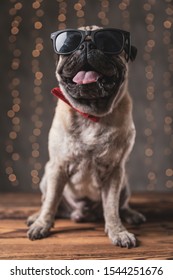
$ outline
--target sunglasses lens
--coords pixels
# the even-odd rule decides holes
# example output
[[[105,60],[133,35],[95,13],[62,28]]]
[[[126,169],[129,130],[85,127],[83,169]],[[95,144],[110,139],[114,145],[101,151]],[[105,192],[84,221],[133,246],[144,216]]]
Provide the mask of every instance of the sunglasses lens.
[[[95,35],[95,42],[98,49],[104,52],[111,53],[119,53],[122,51],[124,43],[124,37],[122,33],[118,31],[110,30],[106,30],[102,31],[98,31]]]
[[[81,34],[77,31],[66,31],[61,33],[56,37],[55,42],[55,47],[57,52],[60,53],[64,54],[67,53],[74,51],[79,45],[81,41]]]

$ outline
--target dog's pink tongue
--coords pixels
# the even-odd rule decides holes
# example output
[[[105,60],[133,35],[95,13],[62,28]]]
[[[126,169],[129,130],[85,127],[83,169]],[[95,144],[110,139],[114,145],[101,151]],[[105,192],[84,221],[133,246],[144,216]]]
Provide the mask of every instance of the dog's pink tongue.
[[[97,81],[100,76],[100,74],[94,71],[81,71],[77,73],[73,79],[73,83],[74,82],[77,84],[87,84],[92,83]]]

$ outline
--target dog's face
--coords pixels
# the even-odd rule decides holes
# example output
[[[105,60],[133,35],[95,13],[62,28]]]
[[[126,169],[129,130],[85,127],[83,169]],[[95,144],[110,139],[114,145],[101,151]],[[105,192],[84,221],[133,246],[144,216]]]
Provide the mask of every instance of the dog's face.
[[[56,71],[57,80],[64,95],[72,106],[85,113],[97,116],[102,116],[111,112],[123,95],[127,86],[128,68],[128,64],[125,57],[125,51],[122,51],[119,55],[107,54],[95,47],[88,36],[80,47],[71,54],[63,55],[59,55]],[[90,27],[84,27],[80,30],[96,30],[101,28],[95,26]],[[132,55],[132,52],[130,58],[133,60],[136,54]]]

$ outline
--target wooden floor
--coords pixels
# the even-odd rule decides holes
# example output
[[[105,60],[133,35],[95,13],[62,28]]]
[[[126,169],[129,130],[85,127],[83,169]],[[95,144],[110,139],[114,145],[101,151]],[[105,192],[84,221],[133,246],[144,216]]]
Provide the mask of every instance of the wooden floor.
[[[114,247],[104,233],[104,228],[103,223],[93,223],[77,224],[67,220],[57,220],[50,236],[44,240],[31,241],[26,238],[27,227],[25,223],[26,219],[29,215],[37,210],[40,204],[40,196],[37,194],[6,194],[0,193],[0,259],[89,259],[167,259],[173,259],[173,193],[165,194],[133,194],[131,201],[132,206],[146,215],[148,221],[144,224],[139,226],[134,226],[126,225],[129,231],[135,233],[138,239],[139,243],[138,247],[130,249]]]

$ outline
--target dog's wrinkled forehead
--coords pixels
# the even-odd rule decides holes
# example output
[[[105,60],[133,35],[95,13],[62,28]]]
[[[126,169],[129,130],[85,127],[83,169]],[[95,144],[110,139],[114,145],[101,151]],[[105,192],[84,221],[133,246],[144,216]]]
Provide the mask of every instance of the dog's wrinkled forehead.
[[[93,26],[85,26],[78,28],[79,30],[90,31],[101,29],[103,28],[95,25],[91,25]]]
[[[89,31],[93,31],[103,29],[103,27],[100,27],[96,25],[92,25],[90,26],[83,26],[77,29],[80,29],[78,30]],[[126,63],[126,61],[124,55],[124,51],[120,54],[119,55],[119,56],[122,60],[124,63],[125,65]]]

